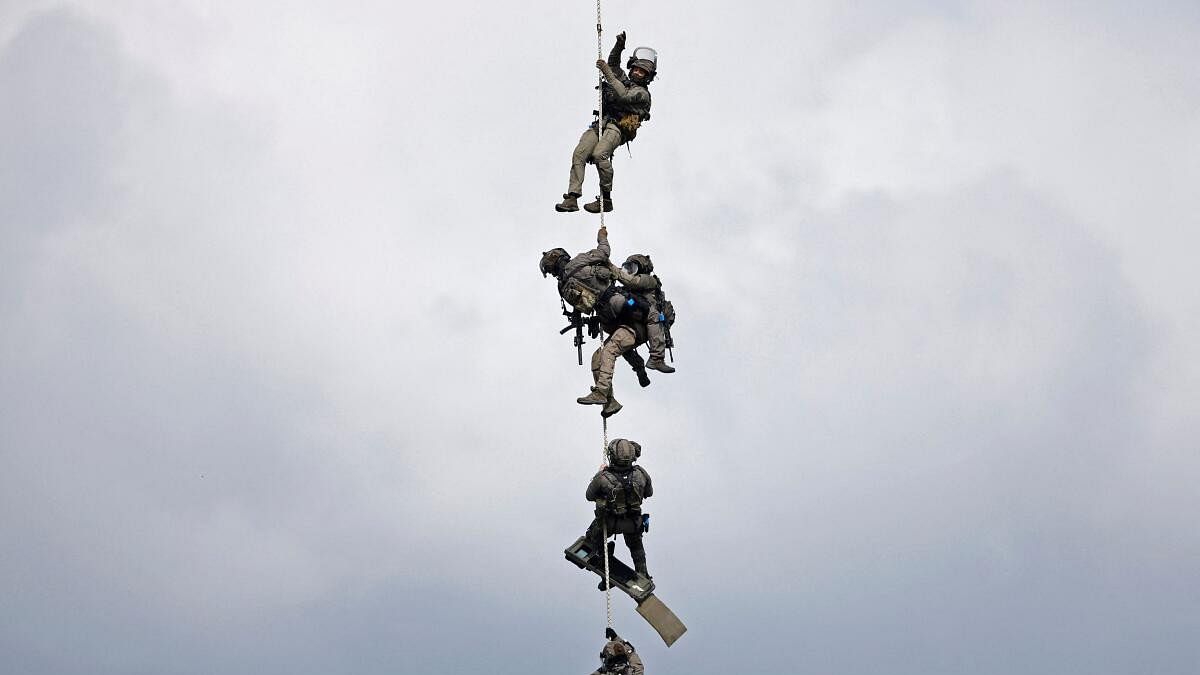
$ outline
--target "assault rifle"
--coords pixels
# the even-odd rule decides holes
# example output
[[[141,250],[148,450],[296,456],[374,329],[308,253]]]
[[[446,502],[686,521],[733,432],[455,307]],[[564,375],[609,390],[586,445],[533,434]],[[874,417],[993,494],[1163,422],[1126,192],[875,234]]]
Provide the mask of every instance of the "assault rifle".
[[[567,317],[569,322],[567,326],[560,330],[560,335],[565,334],[573,329],[575,333],[573,343],[577,350],[577,359],[578,365],[583,365],[583,356],[582,347],[585,341],[583,335],[584,326],[588,329],[588,337],[595,339],[600,335],[600,319],[596,316],[584,317],[579,310],[569,309],[563,304],[563,314]]]
[[[665,346],[669,354],[672,364],[674,360],[673,355],[673,348],[674,344],[670,329],[664,321],[663,325],[665,341]]]

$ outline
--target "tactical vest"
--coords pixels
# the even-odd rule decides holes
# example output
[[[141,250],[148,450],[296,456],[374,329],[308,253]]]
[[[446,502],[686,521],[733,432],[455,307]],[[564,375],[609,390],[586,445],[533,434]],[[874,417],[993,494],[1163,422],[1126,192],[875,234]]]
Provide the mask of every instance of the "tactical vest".
[[[640,514],[645,487],[645,479],[640,469],[635,467],[630,471],[618,473],[610,469],[603,472],[605,497],[603,505],[597,504],[597,511],[601,510],[608,515],[618,516]]]
[[[643,104],[639,104],[618,100],[615,91],[607,82],[603,84],[604,90],[604,98],[605,116],[611,119],[616,119],[627,114],[637,114],[642,121],[650,120],[650,100]],[[627,79],[622,82],[628,88],[638,88],[645,91],[649,100],[650,96],[648,89],[644,86],[635,84]]]
[[[633,104],[618,100],[613,89],[608,83],[603,83],[605,102],[604,107],[605,117],[615,123],[620,130],[625,142],[634,140],[641,123],[650,119],[650,103],[640,104]],[[650,94],[647,89],[626,79],[623,84],[628,87],[638,87],[646,91],[648,99]]]

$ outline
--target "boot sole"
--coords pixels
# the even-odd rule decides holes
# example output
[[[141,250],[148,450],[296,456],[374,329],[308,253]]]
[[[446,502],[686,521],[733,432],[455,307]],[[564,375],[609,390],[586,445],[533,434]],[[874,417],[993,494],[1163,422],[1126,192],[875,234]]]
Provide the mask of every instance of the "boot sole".
[[[561,213],[568,212],[576,212],[580,209],[578,207],[572,208],[568,208],[557,205],[555,207],[556,211]]]

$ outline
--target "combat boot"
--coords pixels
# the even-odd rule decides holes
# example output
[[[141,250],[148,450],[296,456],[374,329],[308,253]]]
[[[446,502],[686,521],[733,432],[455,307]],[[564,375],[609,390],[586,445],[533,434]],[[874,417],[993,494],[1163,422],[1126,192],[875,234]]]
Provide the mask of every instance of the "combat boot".
[[[590,393],[583,397],[577,398],[577,403],[585,405],[591,405],[595,404],[600,405],[604,405],[608,403],[610,396],[599,390],[593,387]]]
[[[652,383],[646,372],[645,367],[642,367],[635,370],[638,380],[640,386],[644,388],[649,386]]]
[[[648,572],[647,564],[644,560],[639,562],[635,562],[635,571],[640,575],[648,579],[654,579]]]
[[[677,370],[672,366],[668,365],[663,359],[653,357],[646,363],[646,367],[664,373],[673,373]]]
[[[602,417],[607,418],[613,416],[621,410],[623,406],[615,398],[610,397],[601,412]]]
[[[601,199],[597,198],[595,201],[585,204],[583,208],[588,212],[597,214],[601,212]],[[611,193],[602,192],[603,204],[603,211],[606,213],[613,211],[613,203],[611,197]]]
[[[567,193],[563,195],[564,200],[560,203],[555,205],[555,210],[558,212],[575,212],[579,210],[577,199],[583,195],[576,193]]]

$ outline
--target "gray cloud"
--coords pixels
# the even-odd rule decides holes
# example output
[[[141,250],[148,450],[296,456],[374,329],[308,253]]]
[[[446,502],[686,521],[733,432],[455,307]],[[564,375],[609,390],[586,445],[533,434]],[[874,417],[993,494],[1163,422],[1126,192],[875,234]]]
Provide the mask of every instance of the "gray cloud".
[[[3,536],[0,648],[23,673],[385,672],[591,669],[603,625],[603,596],[559,555],[590,519],[581,491],[601,458],[596,414],[571,402],[590,382],[558,325],[552,287],[533,270],[537,251],[591,246],[595,221],[551,216],[570,148],[590,110],[590,68],[589,21],[555,3],[519,16],[509,8],[273,7],[264,3],[195,11],[118,3],[36,14],[12,11],[0,64],[0,187],[4,304],[0,305],[0,532]],[[608,18],[664,53],[653,122],[616,169],[621,209],[609,220],[616,252],[651,251],[680,310],[678,372],[641,391],[620,371],[621,412],[609,432],[642,440],[657,489],[648,555],[662,594],[692,628],[669,652],[618,597],[616,620],[657,672],[1190,672],[1196,660],[1195,510],[1194,323],[1184,311],[1192,291],[1166,282],[1181,260],[1164,251],[1164,271],[1146,265],[1146,252],[1188,244],[1144,185],[1112,181],[1121,163],[1170,183],[1195,167],[1147,159],[1195,130],[1188,7],[1109,25],[1113,40],[1083,38],[1069,27],[1103,25],[1114,9],[1003,10],[979,4],[914,3],[882,10],[769,3],[758,9],[645,7]],[[1145,71],[1178,89],[1110,107]],[[1110,142],[1111,163],[1088,151],[1130,119],[1159,132]],[[1077,60],[1005,59],[1019,43],[1029,55],[1073,47]],[[1158,246],[1132,241],[1117,225],[1132,212]],[[1170,48],[1123,58],[1120,47],[1158,41]],[[1171,194],[1175,210],[1195,199]]]

